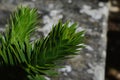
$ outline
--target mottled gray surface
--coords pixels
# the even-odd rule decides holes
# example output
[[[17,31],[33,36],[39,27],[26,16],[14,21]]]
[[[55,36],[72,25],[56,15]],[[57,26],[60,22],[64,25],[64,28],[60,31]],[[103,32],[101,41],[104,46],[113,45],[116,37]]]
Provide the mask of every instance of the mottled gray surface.
[[[108,10],[106,4],[102,3],[98,3],[98,1],[96,0],[0,0],[0,30],[1,32],[4,31],[4,28],[6,24],[6,18],[9,18],[11,11],[13,11],[16,6],[20,4],[24,5],[28,5],[31,7],[33,7],[38,8],[38,12],[41,16],[41,28],[37,30],[39,35],[36,35],[37,37],[40,35],[45,36],[48,34],[52,25],[57,23],[59,19],[62,19],[64,23],[66,20],[70,20],[72,22],[70,23],[77,22],[79,23],[78,31],[83,30],[87,31],[86,32],[85,37],[86,37],[85,41],[85,45],[86,47],[82,50],[80,55],[75,56],[75,58],[69,60],[64,63],[65,68],[59,69],[60,75],[58,78],[51,80],[104,80],[104,70],[105,64],[106,46],[106,26]]]

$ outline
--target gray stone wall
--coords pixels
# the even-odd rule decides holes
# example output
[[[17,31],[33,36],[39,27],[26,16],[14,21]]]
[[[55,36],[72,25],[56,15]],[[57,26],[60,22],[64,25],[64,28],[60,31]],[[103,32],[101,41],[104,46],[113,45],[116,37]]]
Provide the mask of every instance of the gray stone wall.
[[[38,37],[41,36],[46,36],[50,30],[52,26],[52,25],[57,23],[59,19],[62,19],[63,21],[64,22],[70,19],[71,23],[76,22],[79,24],[78,27],[78,31],[83,30],[85,30],[86,31],[84,45],[86,46],[82,51],[81,49],[80,55],[78,55],[71,59],[64,62],[63,66],[65,66],[65,68],[62,68],[57,71],[60,73],[59,77],[55,78],[48,78],[48,80],[104,80],[105,59],[106,55],[106,37],[107,25],[107,21],[108,9],[106,4],[101,2],[99,2],[96,0],[0,0],[0,31],[3,32],[7,21],[6,19],[8,19],[11,12],[12,11],[14,10],[16,6],[20,4],[25,6],[28,5],[31,7],[34,7],[38,9],[38,13],[42,16],[39,17],[41,18],[40,27],[37,32],[38,32],[36,36]]]

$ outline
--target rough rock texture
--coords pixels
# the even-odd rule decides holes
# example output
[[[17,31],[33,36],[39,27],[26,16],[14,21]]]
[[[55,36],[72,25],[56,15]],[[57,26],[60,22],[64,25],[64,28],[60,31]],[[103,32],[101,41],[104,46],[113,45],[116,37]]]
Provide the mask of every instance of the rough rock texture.
[[[87,31],[86,32],[85,37],[86,37],[85,41],[85,45],[86,47],[81,51],[80,55],[75,56],[74,58],[66,61],[64,61],[66,62],[62,65],[66,67],[58,70],[60,73],[59,77],[50,80],[104,80],[104,71],[105,65],[106,47],[106,34],[107,28],[106,28],[108,9],[106,4],[101,2],[99,2],[96,0],[0,0],[0,30],[1,32],[4,31],[4,28],[6,24],[6,18],[9,18],[9,14],[13,11],[16,6],[20,4],[24,5],[28,5],[31,7],[33,7],[38,8],[38,12],[41,16],[41,21],[42,21],[40,25],[43,26],[36,32],[38,32],[36,36],[39,37],[40,35],[45,36],[48,34],[52,25],[57,23],[59,19],[62,19],[64,23],[66,20],[70,20],[72,22],[70,23],[77,22],[78,22],[78,31],[83,30]],[[51,79],[49,78],[45,77],[49,80]]]

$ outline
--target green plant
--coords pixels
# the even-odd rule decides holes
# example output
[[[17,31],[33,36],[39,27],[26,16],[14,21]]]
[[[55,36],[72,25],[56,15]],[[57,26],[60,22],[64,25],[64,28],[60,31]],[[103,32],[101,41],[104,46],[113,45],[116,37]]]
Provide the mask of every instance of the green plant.
[[[6,31],[1,35],[0,36],[0,79],[7,80],[45,80],[44,76],[51,76],[57,74],[54,72],[56,67],[57,68],[58,68],[57,63],[61,61],[66,59],[71,58],[71,55],[77,55],[78,49],[83,47],[84,46],[78,44],[84,43],[83,42],[83,37],[84,31],[78,32],[76,32],[76,28],[77,24],[75,23],[69,26],[69,22],[64,23],[64,25],[61,21],[57,22],[59,23],[55,25],[54,24],[52,29],[50,32],[47,37],[41,39],[41,38],[31,42],[30,39],[30,38],[32,34],[31,33],[35,31],[37,27],[39,19],[38,18],[37,10],[35,9],[31,9],[28,7],[18,7],[17,9],[10,17],[9,23],[8,23]]]

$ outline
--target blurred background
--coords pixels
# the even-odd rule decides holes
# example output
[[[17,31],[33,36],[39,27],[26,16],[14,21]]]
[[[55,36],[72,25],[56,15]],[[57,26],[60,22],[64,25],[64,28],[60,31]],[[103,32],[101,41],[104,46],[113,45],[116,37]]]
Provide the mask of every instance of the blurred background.
[[[33,40],[39,37],[43,37],[47,35],[51,29],[52,25],[57,23],[60,18],[63,22],[65,22],[69,19],[71,23],[76,22],[78,23],[78,27],[77,30],[79,31],[84,30],[86,31],[85,36],[85,47],[82,51],[81,49],[80,55],[75,56],[75,57],[64,62],[62,65],[65,68],[61,68],[57,71],[60,73],[58,77],[52,78],[46,78],[49,80],[106,80],[120,80],[120,75],[119,71],[120,69],[119,62],[119,58],[120,50],[119,52],[120,44],[120,38],[119,40],[120,35],[119,31],[120,31],[119,25],[120,19],[119,14],[120,16],[119,8],[120,4],[119,0],[69,0],[0,0],[0,32],[4,32],[5,26],[10,15],[12,11],[16,10],[15,9],[18,5],[29,6],[32,8],[36,8],[38,9],[38,13],[40,16],[40,24],[39,28],[36,32],[36,37],[32,38]],[[106,55],[107,53],[107,57],[106,59]]]

